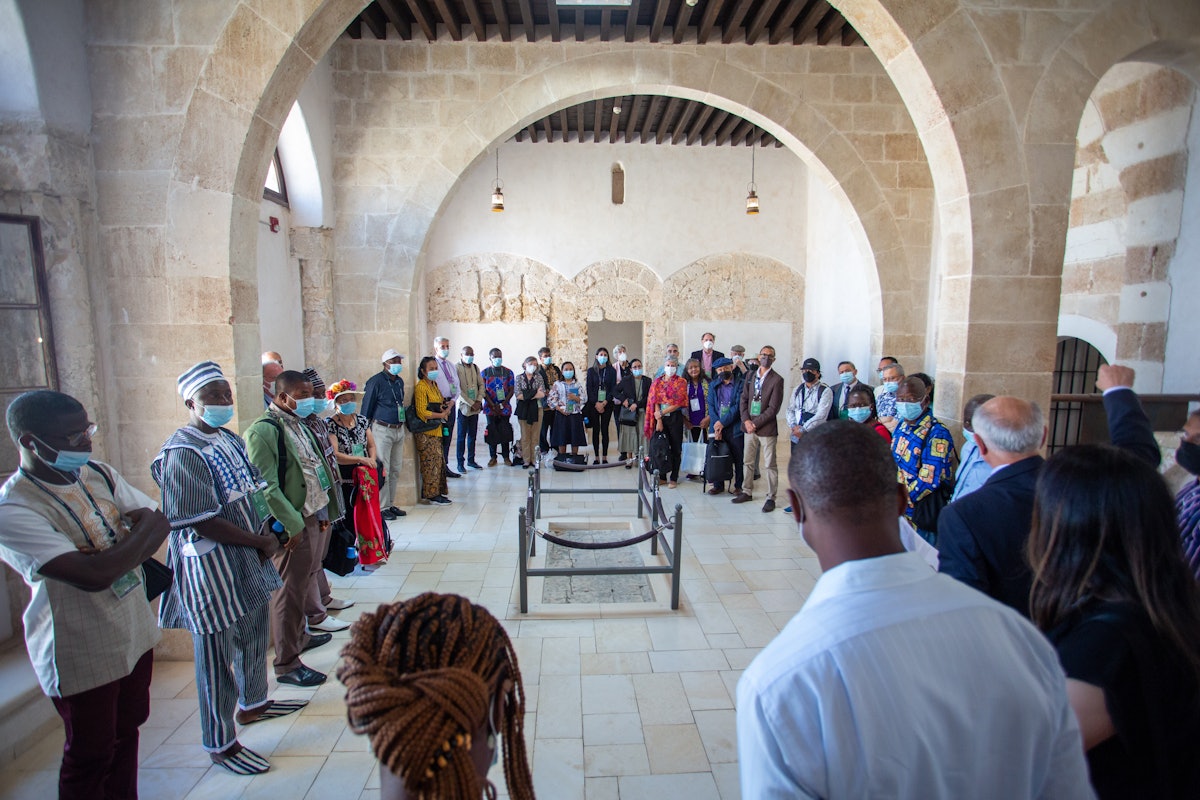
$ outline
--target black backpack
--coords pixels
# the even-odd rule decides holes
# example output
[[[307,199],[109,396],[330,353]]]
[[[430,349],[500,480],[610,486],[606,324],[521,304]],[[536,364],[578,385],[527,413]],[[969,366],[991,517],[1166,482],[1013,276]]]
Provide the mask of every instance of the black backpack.
[[[733,466],[729,443],[722,439],[710,439],[707,445],[704,470],[704,478],[707,483],[723,483],[733,478]]]
[[[651,471],[657,471],[660,478],[664,478],[672,471],[673,465],[669,438],[665,431],[657,431],[652,434],[648,447],[649,461],[649,467]]]

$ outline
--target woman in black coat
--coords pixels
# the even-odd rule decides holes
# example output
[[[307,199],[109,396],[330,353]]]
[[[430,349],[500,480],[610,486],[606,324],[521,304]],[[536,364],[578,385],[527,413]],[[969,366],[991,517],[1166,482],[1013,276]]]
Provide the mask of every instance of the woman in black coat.
[[[585,414],[590,423],[594,459],[593,463],[607,463],[607,453],[610,438],[609,427],[614,407],[614,394],[616,390],[616,372],[609,362],[609,351],[604,346],[596,349],[595,363],[587,370],[586,387],[589,404]]]

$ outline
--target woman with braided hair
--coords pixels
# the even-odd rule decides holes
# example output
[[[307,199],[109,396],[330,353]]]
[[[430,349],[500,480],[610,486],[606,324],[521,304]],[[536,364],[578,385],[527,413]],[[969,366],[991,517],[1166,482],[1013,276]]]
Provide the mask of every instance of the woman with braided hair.
[[[365,613],[353,624],[337,675],[347,689],[346,699],[350,728],[356,733],[370,735],[373,752],[381,763],[381,797],[393,800],[476,800],[496,797],[495,787],[486,779],[489,767],[498,757],[497,735],[503,738],[504,775],[511,800],[533,800],[534,794],[523,729],[525,711],[523,685],[513,645],[503,627],[487,610],[460,596],[425,593],[409,600],[378,607],[374,613]]]

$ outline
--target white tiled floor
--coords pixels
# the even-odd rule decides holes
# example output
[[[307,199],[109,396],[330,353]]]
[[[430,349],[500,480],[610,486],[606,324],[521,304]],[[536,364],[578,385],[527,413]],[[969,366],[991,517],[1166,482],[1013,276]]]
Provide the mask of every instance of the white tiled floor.
[[[754,503],[732,506],[728,496],[705,496],[697,482],[664,491],[664,505],[684,507],[683,593],[680,611],[670,611],[667,579],[654,579],[655,604],[540,606],[540,581],[531,580],[531,614],[521,615],[517,606],[516,565],[517,512],[525,497],[526,472],[500,465],[450,482],[452,507],[417,506],[391,527],[397,546],[388,564],[373,574],[334,579],[335,593],[357,603],[337,616],[353,621],[364,609],[429,590],[463,593],[501,617],[514,640],[527,691],[529,748],[538,796],[554,800],[674,798],[731,800],[739,796],[733,699],[739,673],[798,609],[820,572],[816,561],[783,508],[763,515],[760,495]],[[141,731],[141,798],[378,798],[377,768],[366,741],[347,730],[342,687],[332,675],[345,633],[337,633],[333,644],[305,654],[308,665],[332,674],[319,690],[276,689],[272,696],[311,699],[303,713],[250,726],[239,733],[239,740],[271,759],[272,771],[253,778],[237,777],[211,766],[200,747],[192,663],[156,662],[151,717]],[[43,799],[54,795],[63,734],[59,731],[46,737],[0,774],[0,797]],[[634,495],[544,495],[542,528],[553,519],[589,520],[634,517]],[[543,471],[545,488],[599,487],[633,488],[636,472],[617,469],[567,475]],[[503,775],[497,769],[492,776],[503,796]]]

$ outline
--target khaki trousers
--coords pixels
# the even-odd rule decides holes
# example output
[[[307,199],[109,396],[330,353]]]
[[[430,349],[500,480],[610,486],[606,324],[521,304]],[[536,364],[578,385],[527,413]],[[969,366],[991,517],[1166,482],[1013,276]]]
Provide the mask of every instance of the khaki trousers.
[[[744,437],[744,450],[745,478],[742,491],[753,496],[754,474],[752,466],[762,453],[762,472],[766,478],[767,486],[766,499],[775,500],[778,488],[777,445],[778,436],[764,437],[756,434],[746,433]]]
[[[315,517],[306,516],[304,532],[295,548],[290,551],[282,548],[272,559],[283,581],[283,586],[272,594],[270,605],[271,632],[275,647],[274,670],[276,675],[285,674],[301,666],[300,654],[310,638],[305,629],[305,603],[311,582],[314,555],[313,544],[318,534],[318,522]]]

